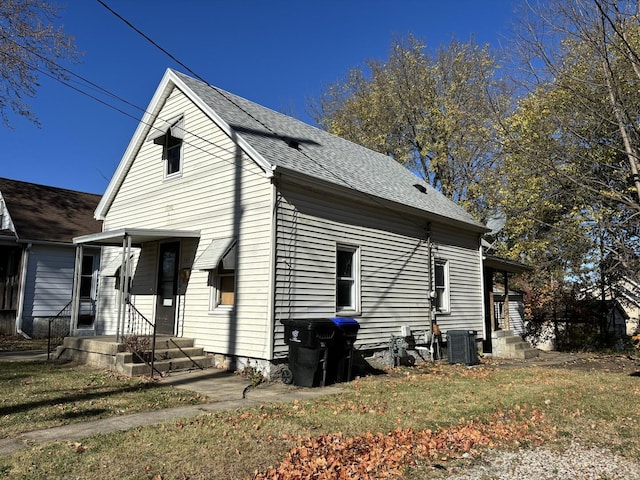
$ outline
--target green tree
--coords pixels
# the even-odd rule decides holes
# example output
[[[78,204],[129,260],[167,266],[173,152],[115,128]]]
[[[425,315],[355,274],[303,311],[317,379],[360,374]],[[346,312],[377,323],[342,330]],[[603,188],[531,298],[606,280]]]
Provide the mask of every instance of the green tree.
[[[365,63],[365,68],[353,68],[344,79],[329,86],[314,106],[314,117],[319,125],[331,132],[394,158],[455,201],[468,207],[482,219],[487,207],[482,189],[484,175],[496,167],[500,158],[500,145],[497,140],[496,129],[508,108],[511,99],[506,83],[498,78],[496,61],[486,46],[482,47],[472,42],[462,43],[455,41],[441,47],[433,55],[427,52],[424,44],[413,36],[403,39],[395,39],[392,44],[386,61],[370,60]]]
[[[614,0],[551,0],[540,4],[528,17],[524,15],[515,50],[519,55],[520,78],[529,93],[518,103],[516,111],[503,126],[503,143],[505,158],[496,177],[501,186],[497,200],[509,218],[498,247],[505,255],[526,257],[537,269],[534,275],[546,279],[546,284],[563,285],[562,291],[583,297],[591,292],[601,300],[613,292],[622,277],[637,278],[640,254],[640,207],[637,177],[637,153],[640,142],[638,123],[640,79],[635,57],[640,32],[633,3]],[[604,302],[600,302],[602,309],[599,325],[602,337],[606,338]]]
[[[64,69],[59,65],[60,61],[76,59],[76,52],[72,37],[66,35],[61,27],[55,25],[58,9],[55,5],[45,0],[1,0],[0,5],[0,115],[5,126],[10,126],[9,116],[11,112],[28,119],[37,125],[37,118],[27,101],[35,96],[41,75],[51,76],[59,79],[64,77]]]

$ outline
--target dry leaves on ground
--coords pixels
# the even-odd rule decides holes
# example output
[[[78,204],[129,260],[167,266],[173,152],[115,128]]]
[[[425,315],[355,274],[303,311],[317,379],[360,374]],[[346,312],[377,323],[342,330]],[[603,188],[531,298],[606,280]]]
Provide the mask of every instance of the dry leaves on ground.
[[[445,462],[452,458],[457,458],[466,453],[473,455],[481,448],[528,443],[541,443],[552,435],[552,429],[544,425],[544,415],[537,410],[527,412],[522,410],[497,414],[488,422],[462,420],[456,425],[435,430],[415,431],[411,429],[398,429],[386,434],[369,432],[361,436],[346,437],[339,433],[328,434],[317,437],[298,437],[297,444],[277,466],[268,468],[265,472],[256,472],[252,478],[256,480],[288,480],[308,478],[327,479],[374,479],[399,476],[406,467],[414,464],[419,460],[435,462]]]

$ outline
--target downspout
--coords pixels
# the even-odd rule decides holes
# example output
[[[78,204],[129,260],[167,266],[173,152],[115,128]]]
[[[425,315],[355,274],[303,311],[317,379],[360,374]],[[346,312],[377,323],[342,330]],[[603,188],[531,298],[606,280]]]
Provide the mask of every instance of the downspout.
[[[433,301],[435,297],[433,287],[433,276],[434,272],[433,265],[433,246],[431,234],[431,225],[430,221],[427,225],[427,235],[428,257],[428,263],[429,267],[428,276],[428,296],[429,300],[428,319],[429,324],[430,332],[433,333],[434,327],[436,320],[434,311],[433,306]]]
[[[26,338],[31,339],[27,334],[23,332],[22,327],[24,308],[24,301],[28,266],[30,251],[32,247],[32,243],[28,243],[26,247],[23,251],[19,291],[18,308],[16,316],[16,333]]]

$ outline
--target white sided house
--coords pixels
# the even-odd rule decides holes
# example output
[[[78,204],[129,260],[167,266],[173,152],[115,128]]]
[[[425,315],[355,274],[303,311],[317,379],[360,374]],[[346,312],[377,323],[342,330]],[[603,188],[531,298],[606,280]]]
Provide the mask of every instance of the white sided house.
[[[158,333],[191,338],[206,352],[264,368],[287,357],[282,320],[351,317],[361,324],[355,348],[365,351],[387,348],[392,337],[409,331],[422,339],[436,320],[443,334],[452,329],[475,329],[478,340],[487,338],[484,319],[481,235],[488,230],[473,217],[390,158],[172,70],[167,70],[96,210],[95,217],[103,222],[103,232],[74,239],[80,249],[102,245],[102,265],[95,335],[128,335],[132,311],[156,324]]]
[[[93,218],[93,213],[100,200],[99,195],[75,191],[4,178],[0,178],[0,334],[21,334],[28,337],[62,336],[69,334],[76,250],[72,239],[77,236],[100,232],[101,224]],[[75,326],[91,328],[95,319],[95,306],[99,268],[100,248],[86,248],[80,261],[78,275],[78,313]]]

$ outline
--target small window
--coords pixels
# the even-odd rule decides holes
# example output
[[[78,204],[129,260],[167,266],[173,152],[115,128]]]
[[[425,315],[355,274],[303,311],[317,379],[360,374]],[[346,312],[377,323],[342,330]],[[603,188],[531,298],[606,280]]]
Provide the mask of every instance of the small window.
[[[165,143],[163,147],[163,159],[165,162],[165,176],[167,177],[176,175],[181,172],[182,156],[182,139],[174,137],[169,133],[164,136],[165,140]]]
[[[446,260],[436,259],[434,263],[434,279],[435,297],[434,306],[438,312],[449,312],[449,262]]]
[[[338,245],[336,255],[336,311],[339,313],[353,313],[359,310],[359,251],[358,247]]]
[[[234,246],[221,260],[216,269],[209,272],[208,284],[211,288],[210,303],[210,311],[220,307],[233,307],[235,304],[236,277],[235,268],[235,254],[236,250]]]
[[[184,126],[184,115],[165,122],[163,127],[154,127],[153,131],[148,140],[157,145],[162,145],[163,149],[162,153],[162,157],[164,164],[164,177],[170,177],[179,176],[182,170],[182,149],[185,131]]]

